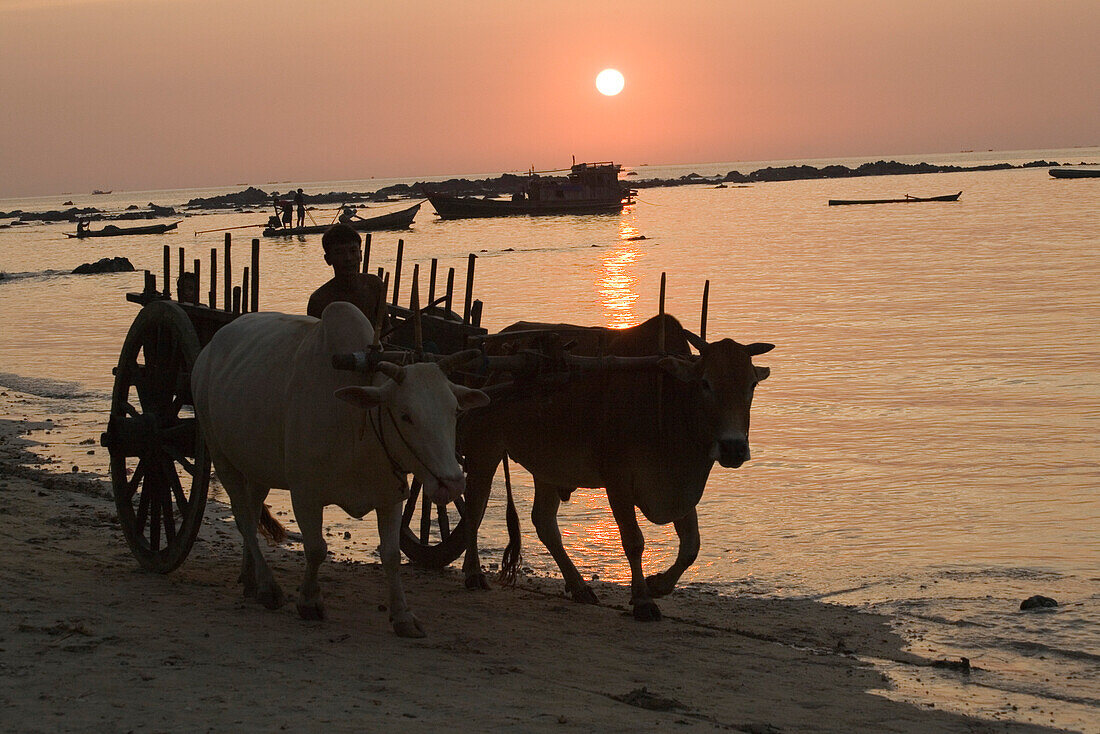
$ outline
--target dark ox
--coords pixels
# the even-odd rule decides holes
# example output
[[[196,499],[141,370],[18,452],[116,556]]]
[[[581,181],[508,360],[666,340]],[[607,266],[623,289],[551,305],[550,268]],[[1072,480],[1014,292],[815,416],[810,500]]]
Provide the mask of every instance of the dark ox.
[[[573,342],[572,355],[656,356],[663,318],[666,356],[656,368],[588,373],[570,381],[470,412],[459,424],[459,441],[467,462],[467,547],[463,568],[468,588],[488,588],[478,557],[477,536],[496,469],[506,452],[533,475],[535,488],[532,519],[538,535],[559,566],[572,598],[581,603],[599,603],[564,550],[557,522],[558,507],[577,487],[605,488],[630,566],[633,613],[638,620],[660,620],[660,611],[653,598],[669,594],[684,571],[695,561],[700,543],[696,510],[713,464],[735,469],[750,458],[748,439],[750,410],[755,385],[768,377],[769,369],[752,365],[752,357],[773,350],[773,344],[740,344],[728,338],[709,344],[685,331],[676,319],[662,315],[626,331],[519,322],[504,331],[557,330],[563,343]],[[645,577],[641,565],[644,542],[634,508],[655,524],[673,523],[681,544],[675,561],[666,571]],[[522,348],[531,337],[518,332],[514,340],[493,340],[493,351],[500,353]],[[689,340],[701,351],[697,357],[690,354]]]

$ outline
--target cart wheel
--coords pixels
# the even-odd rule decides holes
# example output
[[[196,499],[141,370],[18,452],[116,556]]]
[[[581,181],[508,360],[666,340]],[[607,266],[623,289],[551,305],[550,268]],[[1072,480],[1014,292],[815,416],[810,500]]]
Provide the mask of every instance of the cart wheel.
[[[201,525],[210,477],[210,461],[193,409],[190,385],[191,371],[200,349],[196,332],[184,311],[172,301],[153,301],[139,312],[125,338],[115,375],[109,424],[100,441],[109,449],[112,485],[120,524],[134,556],[143,568],[165,574],[175,569],[187,557]]]
[[[442,568],[458,558],[465,550],[465,504],[462,498],[451,504],[439,506],[429,501],[421,491],[422,485],[419,480],[413,479],[403,513],[400,546],[403,553],[416,565],[432,568]]]

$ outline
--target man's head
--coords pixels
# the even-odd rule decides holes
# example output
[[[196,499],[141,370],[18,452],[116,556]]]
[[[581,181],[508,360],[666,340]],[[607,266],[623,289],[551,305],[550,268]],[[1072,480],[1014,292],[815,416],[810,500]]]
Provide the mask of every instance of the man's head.
[[[327,229],[322,238],[322,244],[325,254],[325,260],[334,270],[338,274],[342,272],[358,272],[360,266],[359,261],[361,257],[361,239],[359,233],[352,228],[344,224],[337,224]]]
[[[303,189],[301,188],[299,188],[295,191],[300,194],[303,193]]]

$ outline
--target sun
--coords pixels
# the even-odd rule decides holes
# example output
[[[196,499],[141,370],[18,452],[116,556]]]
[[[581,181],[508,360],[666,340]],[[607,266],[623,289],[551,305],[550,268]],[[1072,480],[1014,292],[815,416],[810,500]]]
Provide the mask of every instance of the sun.
[[[623,90],[625,82],[623,74],[615,69],[608,68],[603,70],[597,75],[595,83],[599,92],[607,96],[613,96],[618,94]]]

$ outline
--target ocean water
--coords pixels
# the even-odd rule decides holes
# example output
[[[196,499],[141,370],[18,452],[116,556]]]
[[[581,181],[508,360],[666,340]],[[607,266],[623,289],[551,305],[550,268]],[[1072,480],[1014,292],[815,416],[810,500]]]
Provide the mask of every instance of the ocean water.
[[[752,461],[737,471],[715,468],[699,508],[703,551],[681,583],[714,585],[721,593],[813,598],[860,606],[894,616],[920,651],[966,656],[985,671],[978,687],[989,694],[988,710],[1015,699],[1071,728],[1096,730],[1100,708],[1100,235],[1100,180],[1054,180],[1042,169],[772,183],[718,189],[705,185],[641,190],[638,203],[618,215],[441,221],[426,203],[409,232],[375,233],[371,264],[392,267],[399,237],[405,244],[405,295],[414,262],[457,268],[460,285],[468,252],[478,253],[474,294],[485,303],[483,324],[493,331],[521,319],[626,326],[656,314],[660,273],[668,273],[667,310],[695,329],[704,281],[710,280],[709,336],[773,342],[777,349],[755,360],[773,370],[753,404]],[[203,230],[262,223],[267,214],[230,212],[187,215],[173,235],[70,240],[71,223],[0,228],[0,375],[0,385],[69,401],[91,437],[105,421],[113,363],[136,309],[123,295],[141,288],[141,273],[77,276],[67,273],[80,263],[118,254],[159,275],[164,244],[186,247],[187,259],[203,258],[203,273],[224,233]],[[620,581],[630,576],[603,493],[580,489],[560,513],[567,548],[583,573]],[[328,277],[317,236],[262,242],[260,303],[263,309],[303,312],[311,290]],[[0,201],[0,210],[62,208],[63,201],[121,209],[132,203],[178,205],[192,197],[242,189],[122,193]],[[1046,160],[1100,162],[1100,148],[899,158],[964,164]],[[532,489],[529,475],[514,467],[513,479],[525,527],[526,563],[538,572],[557,573],[526,520]],[[961,192],[960,202],[828,208],[826,200]],[[348,520],[332,507],[329,526],[354,533],[339,554],[368,557],[374,550],[374,522]],[[494,492],[482,534],[483,560],[496,561],[505,538],[502,484]],[[769,162],[638,167],[642,178],[752,171]],[[647,568],[662,568],[676,555],[672,528],[645,526]],[[1020,613],[1019,602],[1032,594],[1052,595],[1061,605],[1051,613]],[[303,183],[307,191],[370,190],[393,181]],[[233,231],[238,269],[258,228]],[[88,467],[103,472],[106,461],[97,455]],[[254,183],[270,191],[292,185]]]

